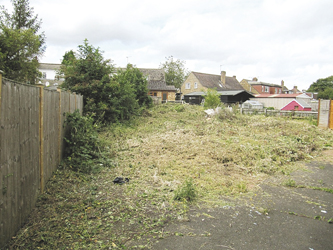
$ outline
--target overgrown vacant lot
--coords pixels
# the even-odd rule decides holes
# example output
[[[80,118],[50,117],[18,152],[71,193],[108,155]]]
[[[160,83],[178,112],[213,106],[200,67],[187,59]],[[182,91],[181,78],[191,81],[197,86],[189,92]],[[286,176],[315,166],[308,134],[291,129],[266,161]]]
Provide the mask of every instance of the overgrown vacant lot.
[[[303,168],[299,161],[306,161],[315,158],[326,148],[331,148],[333,144],[332,132],[310,125],[312,121],[260,116],[242,116],[225,111],[214,117],[206,117],[202,107],[185,105],[160,105],[146,112],[141,116],[124,125],[113,125],[101,132],[100,136],[108,145],[114,166],[110,168],[102,168],[100,172],[88,175],[73,172],[64,167],[55,172],[48,184],[46,192],[40,196],[35,209],[27,223],[10,243],[9,248],[35,249],[128,248],[140,248],[149,247],[149,239],[162,237],[168,234],[162,228],[164,224],[174,220],[186,220],[186,212],[190,204],[185,201],[174,201],[174,195],[185,182],[192,179],[198,195],[197,201],[191,205],[210,206],[225,206],[233,198],[251,194],[262,180],[272,175],[287,175],[293,170]],[[129,182],[119,186],[111,182],[117,177],[129,178]]]

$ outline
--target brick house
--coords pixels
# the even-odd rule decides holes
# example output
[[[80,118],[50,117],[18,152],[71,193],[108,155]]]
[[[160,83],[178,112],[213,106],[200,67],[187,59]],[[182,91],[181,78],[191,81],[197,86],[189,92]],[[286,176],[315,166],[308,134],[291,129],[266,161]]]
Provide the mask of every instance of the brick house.
[[[226,76],[226,72],[221,70],[221,75],[217,75],[195,72],[191,72],[187,78],[184,82],[181,87],[181,92],[185,101],[185,102],[199,104],[204,99],[203,96],[208,89],[215,89],[220,95],[221,101],[225,103],[240,103],[244,102],[253,96],[253,95],[244,90],[236,78],[236,76],[230,77]]]
[[[150,69],[138,68],[146,78],[148,83],[147,85],[148,91],[148,95],[156,97],[161,99],[162,102],[171,101],[175,101],[177,89],[172,85],[167,85],[165,79],[165,73],[163,69]]]
[[[257,78],[253,78],[252,80],[243,79],[240,83],[243,87],[246,90],[254,94],[282,94],[285,88],[285,86],[274,84],[257,81],[259,80]],[[282,83],[284,84],[283,80]]]

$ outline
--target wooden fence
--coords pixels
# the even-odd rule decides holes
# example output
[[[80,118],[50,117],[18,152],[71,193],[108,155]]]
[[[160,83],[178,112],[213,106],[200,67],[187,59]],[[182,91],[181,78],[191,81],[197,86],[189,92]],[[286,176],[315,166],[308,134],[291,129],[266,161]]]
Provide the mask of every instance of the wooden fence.
[[[3,78],[0,70],[0,248],[2,248],[19,229],[25,221],[35,205],[38,195],[42,193],[46,183],[61,161],[64,149],[63,144],[64,129],[63,126],[66,112],[73,112],[76,108],[82,111],[83,105],[83,96],[57,90],[52,91],[43,88],[43,86],[35,86],[19,84]]]

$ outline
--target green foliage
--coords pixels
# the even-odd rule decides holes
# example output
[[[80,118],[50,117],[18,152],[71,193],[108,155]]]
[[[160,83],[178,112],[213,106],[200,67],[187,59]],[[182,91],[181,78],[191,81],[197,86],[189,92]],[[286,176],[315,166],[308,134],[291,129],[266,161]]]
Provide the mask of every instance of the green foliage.
[[[283,184],[284,186],[291,187],[296,187],[296,183],[293,179],[290,179],[286,180]]]
[[[125,71],[121,70],[118,70],[117,79],[118,82],[123,85],[128,84],[132,85],[134,90],[135,98],[136,99],[139,106],[146,106],[148,107],[152,105],[152,100],[148,94],[147,81],[140,70],[136,68],[132,65],[128,64],[126,69]]]
[[[45,42],[45,34],[43,33],[38,34],[41,24],[41,20],[38,20],[38,16],[33,14],[33,8],[29,8],[29,1],[25,0],[12,0],[14,10],[12,14],[8,13],[4,6],[1,6],[0,21],[0,67],[4,72],[4,76],[13,80],[34,84],[40,75],[38,68],[38,58],[42,55],[45,50],[44,44]]]
[[[100,81],[104,78],[109,76],[113,71],[113,65],[110,64],[110,60],[104,60],[102,53],[99,48],[96,48],[89,44],[86,38],[83,45],[79,45],[76,53],[72,51],[66,52],[63,58],[62,64],[60,72],[65,78],[65,82],[61,85],[64,87],[72,90],[79,87],[91,84],[92,82],[96,80]],[[83,89],[79,88],[80,92]]]
[[[173,56],[168,56],[170,57],[166,57],[166,62],[160,64],[160,68],[165,70],[165,76],[167,85],[173,85],[177,88],[180,88],[188,74],[189,74],[188,70],[185,67],[185,61],[178,60],[180,59],[174,60]]]
[[[90,117],[80,115],[79,110],[77,110],[73,113],[68,113],[65,122],[66,128],[65,143],[66,141],[65,159],[65,163],[73,170],[85,173],[89,173],[93,172],[97,170],[103,165],[109,166],[109,162],[105,155],[107,154],[103,150],[104,147],[98,137],[98,134],[96,128],[93,124],[93,119]]]
[[[95,122],[107,123],[116,122],[120,120],[127,120],[142,107],[146,107],[151,105],[151,98],[148,96],[147,83],[142,74],[139,70],[131,65],[127,66],[126,70],[118,70],[117,74],[111,74],[116,72],[109,60],[104,60],[101,52],[99,48],[95,48],[85,40],[83,45],[80,45],[77,53],[70,51],[64,55],[61,68],[59,74],[64,76],[65,80],[61,87],[69,89],[74,92],[82,94],[84,98],[84,114],[95,118]]]
[[[197,191],[192,179],[190,178],[191,179],[187,179],[183,185],[177,188],[177,190],[175,190],[174,198],[172,199],[181,201],[185,200],[190,202],[195,200],[197,197],[198,196]]]
[[[329,87],[324,90],[319,92],[318,94],[318,98],[321,99],[333,99],[333,87]]]
[[[323,99],[333,99],[333,76],[330,76],[326,78],[319,79],[310,86],[308,90],[310,92],[318,92],[318,98]]]
[[[328,76],[330,77],[318,79],[317,81],[310,85],[309,89],[307,90],[310,92],[321,92],[328,88],[333,88],[333,76]]]
[[[221,105],[220,95],[219,95],[215,89],[207,89],[207,91],[204,97],[205,98],[204,107],[205,108],[209,109],[211,108],[215,108]]]

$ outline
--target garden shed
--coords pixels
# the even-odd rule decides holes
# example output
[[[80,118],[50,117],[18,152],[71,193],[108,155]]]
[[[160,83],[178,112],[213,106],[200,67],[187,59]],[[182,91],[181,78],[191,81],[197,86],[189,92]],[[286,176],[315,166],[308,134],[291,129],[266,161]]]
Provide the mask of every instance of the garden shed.
[[[291,101],[280,110],[295,111],[311,111],[311,105],[308,104],[308,103],[303,100],[299,99],[297,100],[295,99]]]

